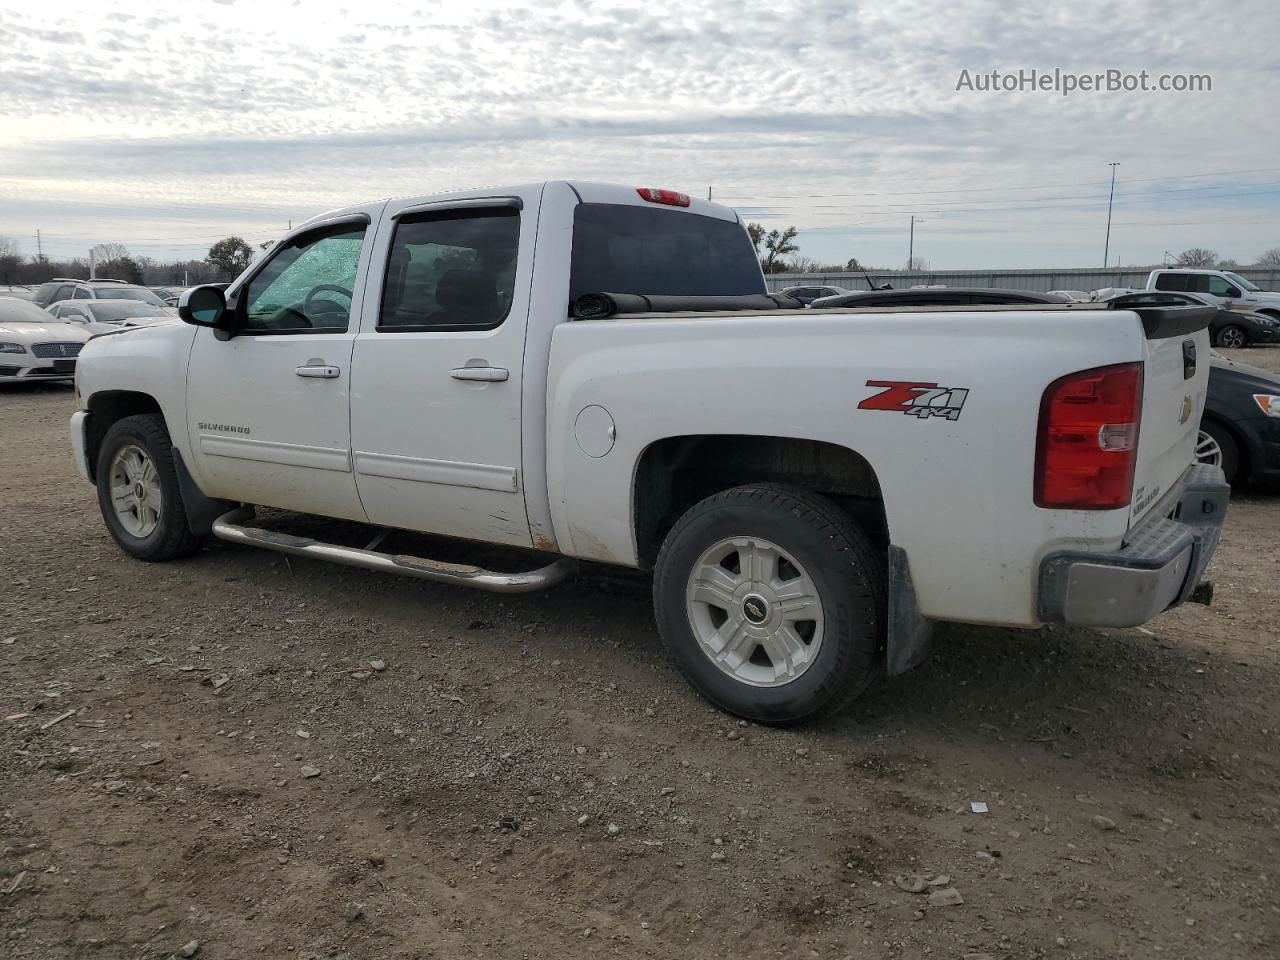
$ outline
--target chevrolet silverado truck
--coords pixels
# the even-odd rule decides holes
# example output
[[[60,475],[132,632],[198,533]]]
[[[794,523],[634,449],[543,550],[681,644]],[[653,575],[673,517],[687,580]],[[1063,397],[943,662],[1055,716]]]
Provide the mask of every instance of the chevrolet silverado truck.
[[[1209,367],[1205,308],[1117,310],[1094,304],[813,309],[768,293],[744,225],[733,210],[670,191],[568,181],[368,203],[325,214],[290,232],[225,290],[199,287],[182,295],[179,323],[95,336],[80,355],[71,439],[80,474],[95,486],[106,527],[125,553],[149,562],[191,555],[206,537],[492,591],[538,590],[571,575],[580,560],[651,571],[657,625],[668,652],[691,684],[722,709],[765,723],[793,723],[847,703],[877,675],[901,673],[924,658],[935,621],[1034,627],[1045,623],[1134,626],[1187,599],[1206,599],[1200,577],[1217,544],[1228,494],[1219,469],[1193,462]],[[399,546],[426,533],[525,550],[517,573],[442,561]],[[357,542],[269,521],[281,511],[328,519],[312,528],[365,530]]]

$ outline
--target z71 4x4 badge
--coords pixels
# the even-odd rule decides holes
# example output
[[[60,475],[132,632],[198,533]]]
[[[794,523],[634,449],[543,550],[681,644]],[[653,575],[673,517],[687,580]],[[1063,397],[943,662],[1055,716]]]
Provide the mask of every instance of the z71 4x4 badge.
[[[935,383],[869,380],[865,385],[883,389],[859,403],[858,409],[900,412],[918,418],[940,417],[950,420],[958,420],[969,390],[965,388],[940,387]]]

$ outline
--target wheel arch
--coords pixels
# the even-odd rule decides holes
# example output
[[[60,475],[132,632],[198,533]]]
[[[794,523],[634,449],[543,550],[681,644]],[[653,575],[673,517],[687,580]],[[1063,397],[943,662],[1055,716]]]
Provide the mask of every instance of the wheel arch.
[[[96,481],[97,462],[102,442],[111,426],[125,417],[147,413],[163,414],[160,404],[153,396],[144,392],[124,390],[97,391],[87,399],[86,408],[90,415],[87,419],[85,430],[85,447],[87,466],[91,480]]]
[[[631,507],[637,559],[641,568],[651,569],[666,534],[684,512],[701,500],[731,488],[754,483],[788,483],[835,499],[856,519],[879,546],[888,548],[888,528],[879,478],[869,461],[855,450],[835,443],[803,438],[741,434],[696,434],[671,436],[652,441],[641,452],[634,469]]]

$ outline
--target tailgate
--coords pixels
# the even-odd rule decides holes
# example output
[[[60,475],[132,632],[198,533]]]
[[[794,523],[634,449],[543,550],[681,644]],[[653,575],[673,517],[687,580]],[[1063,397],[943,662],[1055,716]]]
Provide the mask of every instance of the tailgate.
[[[1204,407],[1209,371],[1210,344],[1207,326],[1215,311],[1209,308],[1176,307],[1172,308],[1142,308],[1134,310],[1143,324],[1145,335],[1143,406],[1133,492],[1130,511],[1130,524],[1136,523],[1176,484],[1193,460],[1200,420]]]

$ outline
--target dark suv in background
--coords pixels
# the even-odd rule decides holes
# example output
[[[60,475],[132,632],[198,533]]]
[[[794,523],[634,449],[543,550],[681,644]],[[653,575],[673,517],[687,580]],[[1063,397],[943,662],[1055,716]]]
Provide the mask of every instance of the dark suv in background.
[[[39,286],[32,301],[42,308],[64,300],[87,300],[108,299],[140,301],[157,306],[166,306],[165,302],[148,288],[118,280],[103,279],[85,280],[70,278],[56,278]]]

